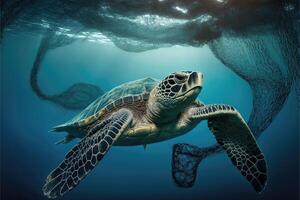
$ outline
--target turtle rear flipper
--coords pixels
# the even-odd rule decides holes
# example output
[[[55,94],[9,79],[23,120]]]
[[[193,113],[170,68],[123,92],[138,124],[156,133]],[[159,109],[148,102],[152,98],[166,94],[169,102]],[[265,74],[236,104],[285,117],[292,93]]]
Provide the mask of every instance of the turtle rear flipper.
[[[55,198],[64,194],[75,187],[90,172],[104,156],[112,145],[115,142],[128,126],[132,120],[132,113],[126,109],[122,109],[117,112],[113,113],[109,118],[96,125],[89,130],[87,135],[74,147],[68,153],[65,158],[59,166],[50,173],[43,188],[44,195],[50,198]]]
[[[73,140],[74,138],[74,136],[68,133],[68,135],[63,139],[56,142],[55,144],[66,144]]]

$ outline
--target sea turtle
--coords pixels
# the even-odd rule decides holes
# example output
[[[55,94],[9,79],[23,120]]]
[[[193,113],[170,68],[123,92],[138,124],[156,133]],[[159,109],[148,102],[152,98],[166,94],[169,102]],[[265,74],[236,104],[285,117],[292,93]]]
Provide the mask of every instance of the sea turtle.
[[[169,75],[162,81],[148,78],[127,83],[119,86],[106,93],[91,104],[84,110],[67,123],[54,127],[53,131],[64,131],[68,132],[67,137],[60,143],[65,143],[76,137],[82,138],[80,142],[68,152],[64,159],[57,168],[53,170],[47,178],[43,190],[44,194],[50,198],[55,198],[64,194],[76,186],[92,170],[108,151],[112,145],[126,146],[150,144],[173,138],[184,134],[196,127],[199,122],[207,119],[209,128],[215,136],[217,141],[226,151],[233,163],[252,184],[256,188],[262,189],[266,180],[266,164],[263,156],[247,124],[237,110],[232,106],[220,104],[205,105],[196,99],[202,88],[203,75],[199,72],[181,71]]]

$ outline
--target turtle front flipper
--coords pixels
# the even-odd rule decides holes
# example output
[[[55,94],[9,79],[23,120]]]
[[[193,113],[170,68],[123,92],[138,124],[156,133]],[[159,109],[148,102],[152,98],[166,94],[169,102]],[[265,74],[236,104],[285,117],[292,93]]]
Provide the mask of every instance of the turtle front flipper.
[[[61,196],[76,186],[97,164],[101,160],[112,145],[126,129],[132,120],[132,113],[126,109],[122,109],[117,112],[113,114],[107,119],[93,127],[89,130],[87,136],[82,139],[65,157],[65,158],[59,166],[50,173],[43,188],[44,195],[50,198],[56,198],[57,196]]]
[[[201,120],[208,119],[208,126],[216,138],[217,142],[225,149],[233,164],[240,170],[241,174],[247,178],[257,192],[261,192],[263,190],[266,183],[267,177],[266,171],[267,171],[266,163],[263,155],[259,148],[251,131],[247,124],[237,110],[231,106],[225,105],[208,105],[198,108],[192,108],[189,112],[191,120],[196,119]]]

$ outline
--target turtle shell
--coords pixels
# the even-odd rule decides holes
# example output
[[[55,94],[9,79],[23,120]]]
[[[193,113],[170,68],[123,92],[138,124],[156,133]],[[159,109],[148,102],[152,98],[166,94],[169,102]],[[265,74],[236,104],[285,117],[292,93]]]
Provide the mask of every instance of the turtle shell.
[[[74,127],[79,126],[86,125],[86,121],[92,122],[91,120],[87,120],[85,119],[90,119],[97,115],[98,111],[99,112],[109,104],[121,98],[128,96],[139,95],[139,94],[150,93],[151,91],[160,81],[155,79],[149,78],[144,78],[146,79],[142,79],[130,82],[125,83],[116,87],[109,91],[105,93],[93,102],[77,115],[73,118],[65,123],[60,125],[53,128],[54,131],[62,131],[66,128],[71,126]],[[93,118],[96,119],[96,117]]]

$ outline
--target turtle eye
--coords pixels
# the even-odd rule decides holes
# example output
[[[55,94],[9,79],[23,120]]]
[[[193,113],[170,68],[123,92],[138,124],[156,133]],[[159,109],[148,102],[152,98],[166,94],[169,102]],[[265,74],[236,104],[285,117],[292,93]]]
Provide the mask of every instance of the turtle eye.
[[[183,74],[175,74],[175,78],[180,81],[182,81],[186,80],[187,76]]]

